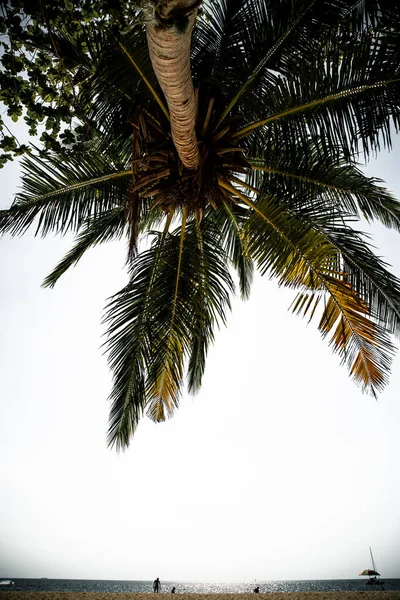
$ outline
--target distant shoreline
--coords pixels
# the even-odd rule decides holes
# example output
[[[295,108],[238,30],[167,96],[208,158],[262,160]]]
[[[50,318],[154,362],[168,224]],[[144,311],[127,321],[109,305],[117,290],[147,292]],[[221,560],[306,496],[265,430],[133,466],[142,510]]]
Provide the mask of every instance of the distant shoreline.
[[[375,590],[345,591],[298,592],[271,592],[258,594],[248,593],[237,594],[233,593],[176,593],[180,600],[267,600],[284,600],[290,598],[290,600],[400,600],[400,590]],[[161,597],[172,596],[168,591],[161,594],[147,593],[103,592],[62,592],[40,591],[34,592],[30,591],[2,590],[0,594],[0,600],[154,600]]]

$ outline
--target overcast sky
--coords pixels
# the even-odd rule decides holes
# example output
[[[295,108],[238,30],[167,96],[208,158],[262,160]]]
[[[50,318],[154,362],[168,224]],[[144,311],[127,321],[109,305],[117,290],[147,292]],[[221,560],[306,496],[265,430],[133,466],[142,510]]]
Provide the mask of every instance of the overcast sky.
[[[0,240],[0,457],[0,577],[90,578],[148,580],[243,581],[289,579],[356,578],[361,570],[370,567],[369,545],[382,577],[400,577],[400,476],[398,466],[400,451],[400,357],[395,358],[390,384],[378,401],[360,392],[317,331],[316,323],[309,324],[287,311],[294,295],[266,279],[257,278],[249,302],[236,301],[226,329],[220,331],[210,352],[202,390],[195,398],[184,395],[177,416],[162,425],[143,419],[129,450],[119,455],[105,447],[111,377],[100,346],[104,332],[100,319],[107,299],[126,282],[124,243],[115,243],[95,248],[51,290],[40,289],[41,282],[71,245],[71,239],[36,239],[29,235],[25,237]],[[368,166],[367,174],[381,177],[400,199],[400,138],[396,138],[394,151]],[[400,235],[376,226],[376,244],[400,277]],[[9,207],[18,185],[18,167],[14,163],[1,171],[0,208]]]

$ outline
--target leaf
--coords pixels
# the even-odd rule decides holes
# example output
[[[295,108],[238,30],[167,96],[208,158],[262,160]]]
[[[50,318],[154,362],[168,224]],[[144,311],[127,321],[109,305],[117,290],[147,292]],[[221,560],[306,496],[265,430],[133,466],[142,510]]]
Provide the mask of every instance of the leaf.
[[[22,167],[25,172],[22,192],[18,194],[10,209],[1,213],[0,224],[0,233],[8,233],[19,236],[35,223],[36,233],[40,232],[45,237],[50,231],[64,233],[71,230],[77,232],[87,219],[101,214],[124,204],[127,190],[131,180],[132,170],[121,168],[122,164],[114,163],[111,147],[107,156],[93,151],[83,155],[71,155],[67,157],[54,154],[42,159],[32,155],[23,159]]]
[[[262,272],[277,276],[281,284],[302,290],[294,304],[293,310],[306,315],[310,309],[312,318],[321,296],[326,295],[328,299],[319,326],[324,338],[336,326],[330,341],[332,347],[348,365],[351,374],[364,390],[369,390],[374,396],[383,389],[389,375],[393,349],[383,315],[398,321],[400,314],[400,282],[396,282],[397,288],[387,298],[380,292],[378,304],[374,278],[368,280],[372,286],[367,294],[365,284],[360,292],[349,283],[353,281],[343,269],[343,264],[353,265],[355,276],[367,277],[371,271],[366,265],[366,275],[360,260],[357,265],[357,253],[354,262],[349,250],[343,261],[339,245],[334,243],[335,222],[331,214],[324,213],[324,204],[304,208],[296,213],[272,196],[261,195],[255,204],[230,185],[221,181],[220,185],[234,194],[254,210],[253,214],[247,223],[246,230],[250,252],[259,265]],[[383,312],[378,312],[377,307],[386,304]],[[339,234],[343,231],[342,227],[335,224]],[[396,298],[391,304],[389,297]]]
[[[229,296],[233,291],[233,283],[230,275],[226,257],[220,245],[223,241],[215,222],[205,216],[200,226],[192,221],[187,224],[183,244],[181,227],[171,234],[155,232],[151,247],[135,256],[131,268],[131,278],[129,284],[111,300],[107,308],[108,339],[106,343],[108,349],[110,365],[114,374],[114,385],[110,398],[112,405],[110,418],[109,443],[118,447],[126,447],[145,408],[153,420],[162,420],[170,416],[179,401],[185,370],[187,366],[190,390],[195,391],[200,384],[208,348],[213,339],[213,330],[217,324],[225,321],[226,310],[230,308]]]
[[[76,243],[71,250],[48,276],[44,280],[42,287],[53,287],[58,280],[69,268],[77,263],[88,249],[100,243],[108,242],[115,238],[119,238],[124,234],[125,221],[124,208],[119,207],[104,214],[97,218],[89,217],[83,229],[77,238]]]

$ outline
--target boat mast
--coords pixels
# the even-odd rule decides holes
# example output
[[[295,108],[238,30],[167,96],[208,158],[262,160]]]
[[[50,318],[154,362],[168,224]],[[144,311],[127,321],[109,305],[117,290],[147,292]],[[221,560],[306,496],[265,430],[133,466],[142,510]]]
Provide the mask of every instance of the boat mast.
[[[373,570],[376,571],[376,569],[373,556],[371,547],[369,547],[371,557],[372,565]]]

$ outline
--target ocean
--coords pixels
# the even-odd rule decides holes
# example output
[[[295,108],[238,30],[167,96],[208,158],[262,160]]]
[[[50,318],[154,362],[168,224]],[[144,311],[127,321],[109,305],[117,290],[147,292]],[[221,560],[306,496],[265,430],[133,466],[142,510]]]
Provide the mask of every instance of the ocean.
[[[374,589],[381,589],[380,586],[366,586],[364,577],[359,579],[339,580],[269,581],[246,582],[240,583],[205,583],[172,581],[168,582],[162,581],[162,593],[169,593],[174,585],[177,593],[247,593],[252,592],[255,586],[260,586],[260,593],[273,592],[299,592],[356,591]],[[152,581],[136,581],[55,579],[22,579],[13,579],[14,583],[12,587],[0,585],[0,594],[6,590],[30,591],[77,592],[131,592],[152,593]],[[385,579],[384,590],[400,590],[400,579]]]

